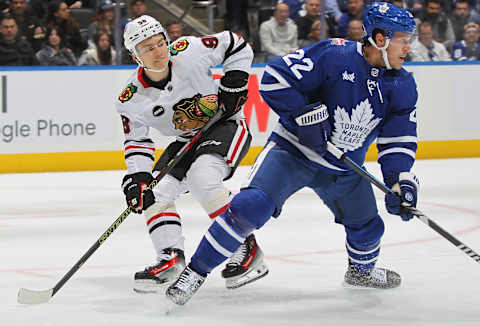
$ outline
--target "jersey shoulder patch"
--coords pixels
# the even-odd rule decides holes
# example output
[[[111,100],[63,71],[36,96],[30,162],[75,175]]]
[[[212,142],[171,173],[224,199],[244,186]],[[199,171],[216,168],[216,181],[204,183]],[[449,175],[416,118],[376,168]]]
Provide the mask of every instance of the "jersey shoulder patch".
[[[129,83],[126,88],[122,91],[118,98],[118,100],[122,103],[124,103],[130,100],[137,91],[138,88],[133,83]]]
[[[206,37],[201,37],[201,40],[204,46],[211,49],[215,49],[218,45],[218,38],[214,36],[204,36]]]
[[[181,52],[186,50],[190,44],[188,40],[186,39],[182,39],[175,41],[170,47],[170,53],[172,56],[176,56],[177,55]]]

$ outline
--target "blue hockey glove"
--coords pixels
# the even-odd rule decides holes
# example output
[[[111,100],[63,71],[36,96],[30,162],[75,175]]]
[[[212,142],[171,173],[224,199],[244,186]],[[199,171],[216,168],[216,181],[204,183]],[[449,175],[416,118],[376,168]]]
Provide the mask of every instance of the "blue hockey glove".
[[[122,188],[126,198],[127,205],[131,207],[133,212],[139,214],[141,213],[153,204],[154,204],[155,200],[153,192],[148,187],[153,180],[153,178],[151,174],[147,172],[138,172],[131,174],[125,175],[122,182]]]
[[[293,118],[297,126],[297,135],[301,144],[306,146],[322,156],[327,152],[327,142],[331,132],[331,126],[328,119],[329,117],[327,106],[318,102],[316,103],[310,104],[295,112]]]
[[[397,215],[401,216],[402,220],[406,221],[410,220],[414,216],[411,212],[405,209],[405,207],[416,207],[417,201],[417,194],[419,187],[419,182],[417,177],[413,173],[407,172],[401,172],[398,176],[398,180],[393,184],[392,189],[395,193],[386,193],[385,200],[387,211],[391,214]],[[391,180],[387,184],[392,182]]]

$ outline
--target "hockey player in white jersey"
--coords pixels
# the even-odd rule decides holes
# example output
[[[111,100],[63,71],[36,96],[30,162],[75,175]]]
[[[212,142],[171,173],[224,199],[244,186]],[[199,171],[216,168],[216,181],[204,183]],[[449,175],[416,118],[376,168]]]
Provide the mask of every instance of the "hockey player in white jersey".
[[[134,289],[138,292],[153,292],[174,280],[185,267],[184,242],[181,217],[174,206],[178,196],[188,191],[201,205],[212,220],[227,209],[231,199],[231,193],[222,182],[231,177],[237,166],[248,150],[252,138],[241,109],[247,98],[247,85],[253,54],[249,45],[240,37],[228,31],[205,37],[184,37],[171,44],[161,24],[154,18],[144,15],[127,24],[124,33],[125,45],[139,66],[127,82],[125,88],[116,101],[116,109],[120,113],[126,140],[124,144],[125,156],[128,173],[123,179],[122,186],[128,204],[135,213],[143,213],[157,256],[157,262],[144,270],[136,273]],[[269,271],[263,262],[263,254],[252,233],[233,255],[222,273],[228,288],[238,287],[266,275]],[[183,146],[215,113],[220,108],[224,111],[222,120],[205,134],[195,149],[188,154],[151,190],[146,187],[153,181],[153,176],[167,164]],[[155,150],[154,144],[149,135],[149,128],[155,128],[163,135],[176,137],[156,163],[153,169]],[[219,85],[213,80],[210,67],[223,64],[224,74]]]
[[[279,218],[284,201],[304,186],[311,188],[332,213],[336,222],[344,227],[346,236],[347,270],[343,279],[348,286],[386,289],[398,287],[401,283],[401,276],[392,270],[375,266],[380,253],[384,223],[379,213],[371,184],[346,164],[327,151],[327,141],[331,142],[359,165],[363,165],[367,151],[373,140],[377,141],[378,157],[385,183],[399,192],[385,196],[386,211],[408,221],[414,216],[405,206],[415,207],[417,200],[418,179],[410,171],[414,163],[417,146],[416,102],[418,97],[414,77],[401,67],[410,48],[410,41],[415,30],[415,23],[411,13],[388,3],[375,3],[366,11],[363,23],[363,43],[336,39],[322,41],[271,62],[266,67],[260,88],[262,97],[279,116],[279,121],[253,168],[247,185],[233,199],[227,211],[221,214],[211,226],[200,243],[187,268],[167,290],[166,296],[177,304],[184,304],[195,294],[211,271],[225,260],[224,249],[235,250],[252,230],[260,228],[272,217]]]

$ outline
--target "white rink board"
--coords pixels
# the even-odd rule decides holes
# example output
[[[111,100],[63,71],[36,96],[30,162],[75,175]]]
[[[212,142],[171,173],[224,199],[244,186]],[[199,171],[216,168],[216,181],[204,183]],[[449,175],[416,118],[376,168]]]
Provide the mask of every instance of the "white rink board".
[[[0,95],[0,103],[6,103],[0,110],[0,154],[39,153],[97,151],[113,151],[122,150],[123,136],[120,119],[114,108],[114,102],[123,88],[125,82],[133,71],[130,66],[123,69],[89,69],[0,71],[2,86],[0,90],[7,89]],[[419,91],[418,111],[419,131],[419,139],[423,141],[480,139],[480,129],[477,125],[480,120],[480,110],[478,110],[478,84],[480,73],[480,64],[449,65],[410,65],[406,68],[415,74]],[[250,124],[253,134],[253,146],[262,146],[276,121],[276,115],[271,112],[268,116],[267,130],[263,132],[259,131],[256,107],[253,106]],[[153,133],[153,137],[157,142],[157,148],[164,148],[170,139],[159,140],[158,134]],[[252,70],[260,82],[264,67],[256,66]],[[212,68],[213,73],[221,73],[221,68]]]

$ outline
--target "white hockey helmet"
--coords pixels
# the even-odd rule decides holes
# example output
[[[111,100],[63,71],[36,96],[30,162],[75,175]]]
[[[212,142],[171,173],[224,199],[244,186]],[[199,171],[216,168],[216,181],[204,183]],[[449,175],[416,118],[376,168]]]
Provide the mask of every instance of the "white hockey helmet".
[[[162,25],[154,18],[150,16],[146,15],[142,15],[126,24],[124,31],[124,44],[127,50],[133,54],[139,61],[139,64],[145,68],[142,61],[140,59],[136,48],[138,44],[147,39],[156,35],[161,34],[163,35],[168,45],[169,43],[168,35]]]

